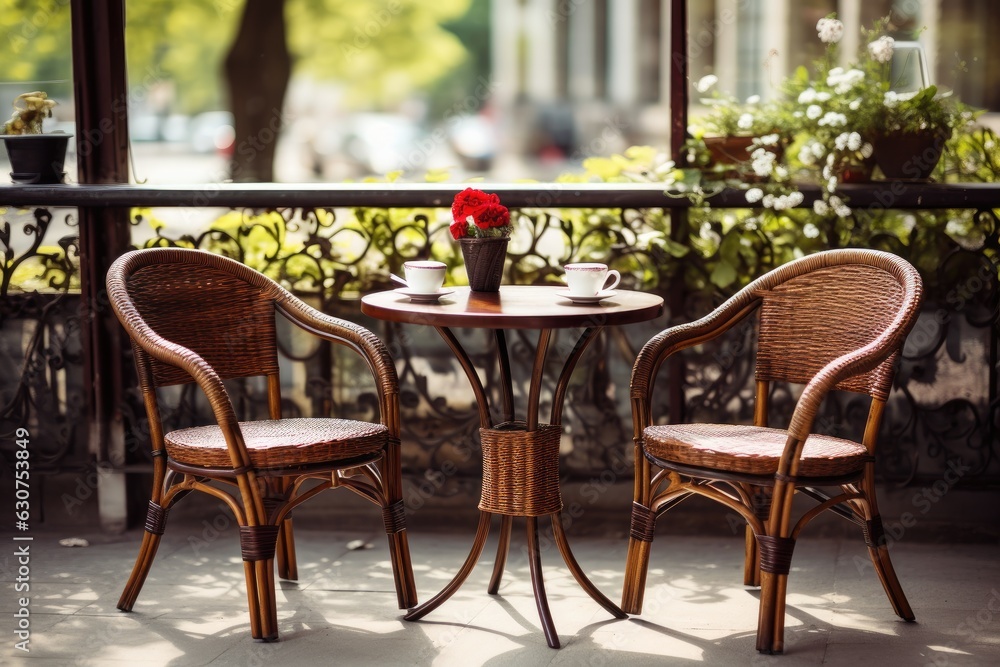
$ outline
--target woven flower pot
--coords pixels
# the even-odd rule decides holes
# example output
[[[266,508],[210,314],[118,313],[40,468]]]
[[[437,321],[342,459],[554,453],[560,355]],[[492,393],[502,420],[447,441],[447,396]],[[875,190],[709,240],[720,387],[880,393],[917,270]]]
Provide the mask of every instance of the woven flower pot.
[[[481,292],[498,292],[501,283],[509,238],[462,238],[460,241],[471,290]]]

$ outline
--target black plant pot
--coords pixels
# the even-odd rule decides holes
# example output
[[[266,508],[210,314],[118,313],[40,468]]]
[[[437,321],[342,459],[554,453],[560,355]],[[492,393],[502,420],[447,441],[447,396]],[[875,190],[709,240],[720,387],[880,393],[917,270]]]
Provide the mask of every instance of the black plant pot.
[[[875,157],[879,166],[887,179],[927,180],[940,160],[945,145],[951,134],[950,128],[944,130],[930,130],[913,133],[892,132],[877,138],[874,143]]]
[[[65,175],[64,165],[68,142],[72,134],[54,134],[0,135],[4,142],[12,168],[11,177],[13,182],[27,184],[53,184],[62,183]]]

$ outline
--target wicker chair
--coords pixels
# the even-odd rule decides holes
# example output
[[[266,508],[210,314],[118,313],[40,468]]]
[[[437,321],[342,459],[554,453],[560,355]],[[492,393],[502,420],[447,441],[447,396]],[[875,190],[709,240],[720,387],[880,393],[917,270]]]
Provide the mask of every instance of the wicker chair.
[[[278,638],[274,575],[276,552],[279,577],[297,579],[290,510],[326,488],[346,487],[381,507],[388,540],[399,608],[410,608],[417,603],[404,521],[399,446],[398,381],[393,362],[381,340],[363,327],[325,315],[300,301],[267,277],[235,261],[203,251],[163,248],[132,251],[119,258],[108,272],[107,285],[111,305],[130,337],[149,422],[154,468],[153,488],[139,554],[117,608],[130,612],[153,562],[171,505],[194,490],[224,501],[237,519],[245,571],[252,637],[270,641]],[[350,347],[364,359],[374,376],[381,415],[380,423],[324,418],[282,419],[275,311],[312,335]],[[163,433],[157,401],[157,387],[196,382],[208,399],[217,424]],[[238,422],[223,379],[266,376],[270,420]]]
[[[915,619],[892,567],[877,506],[873,479],[876,438],[900,349],[917,316],[922,297],[922,283],[913,266],[891,254],[867,250],[833,250],[798,259],[757,279],[702,320],[665,330],[646,343],[633,367],[631,386],[636,466],[634,498],[622,606],[627,613],[640,614],[655,519],[693,493],[709,498],[737,511],[747,521],[744,584],[761,586],[756,650],[775,654],[783,651],[786,583],[795,540],[807,522],[829,509],[860,525],[875,569],[896,614],[906,620]],[[754,425],[706,424],[655,425],[650,401],[657,372],[667,356],[718,337],[759,309]],[[831,389],[869,394],[871,401],[862,443],[810,433],[822,399]],[[775,380],[805,385],[786,430],[767,427],[769,384]],[[818,502],[795,522],[792,515],[792,499],[797,492]],[[832,496],[817,487],[833,487]]]

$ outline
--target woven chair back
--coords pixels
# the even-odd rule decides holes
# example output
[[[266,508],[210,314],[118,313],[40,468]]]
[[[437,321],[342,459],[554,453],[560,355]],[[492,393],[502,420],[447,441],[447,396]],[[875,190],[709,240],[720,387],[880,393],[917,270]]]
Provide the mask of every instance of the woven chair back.
[[[813,270],[780,283],[763,293],[760,316],[756,378],[761,381],[782,381],[805,384],[831,361],[846,353],[864,347],[884,332],[907,305],[905,291],[900,279],[883,269],[863,264],[843,264]],[[885,400],[891,388],[895,363],[899,349],[873,370],[840,383],[836,389],[862,393]]]
[[[160,336],[197,353],[224,379],[277,374],[278,368],[275,314],[272,300],[262,289],[221,268],[186,262],[180,257],[175,261],[149,265],[138,269],[126,279],[128,293],[142,320]],[[152,378],[142,378],[154,387],[188,383],[194,381],[184,370],[154,359],[133,344],[141,374],[144,367],[151,369]]]

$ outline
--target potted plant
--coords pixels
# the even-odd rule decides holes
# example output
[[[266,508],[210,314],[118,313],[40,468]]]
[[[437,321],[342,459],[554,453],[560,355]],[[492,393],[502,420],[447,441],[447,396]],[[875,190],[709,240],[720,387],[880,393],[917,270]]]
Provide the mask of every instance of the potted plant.
[[[468,188],[455,196],[452,207],[453,222],[450,226],[451,235],[460,242],[471,289],[475,291],[494,292],[499,290],[506,257],[506,251],[512,229],[508,209],[500,203],[498,195]]]
[[[14,182],[44,184],[61,183],[65,175],[63,169],[68,141],[72,135],[64,133],[43,134],[42,127],[44,118],[51,117],[56,102],[40,90],[19,95],[13,103],[14,112],[10,120],[3,125],[2,137],[9,157],[12,169],[11,177]]]
[[[954,130],[973,120],[973,114],[949,95],[941,94],[934,85],[912,92],[895,92],[892,71],[895,42],[887,33],[888,17],[877,21],[870,30],[863,30],[863,47],[856,62],[847,67],[836,66],[838,45],[844,29],[842,23],[831,14],[817,23],[818,36],[827,46],[825,56],[817,63],[813,77],[802,67],[786,82],[783,114],[802,138],[799,144],[798,159],[805,167],[822,173],[822,180],[835,190],[835,183],[869,179],[876,163],[887,178],[927,178],[937,163],[944,145]]]
[[[755,95],[742,102],[733,96],[720,93],[715,87],[719,79],[714,75],[706,75],[695,84],[696,92],[703,94],[711,91],[711,95],[700,100],[707,110],[705,114],[691,123],[688,129],[691,137],[686,146],[685,166],[715,171],[717,176],[727,177],[737,177],[741,174],[731,166],[751,162],[753,153],[762,150],[780,159],[783,152],[783,147],[775,130],[774,106],[762,102],[760,96]],[[745,169],[746,174],[750,174],[751,169]]]

